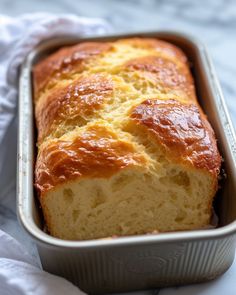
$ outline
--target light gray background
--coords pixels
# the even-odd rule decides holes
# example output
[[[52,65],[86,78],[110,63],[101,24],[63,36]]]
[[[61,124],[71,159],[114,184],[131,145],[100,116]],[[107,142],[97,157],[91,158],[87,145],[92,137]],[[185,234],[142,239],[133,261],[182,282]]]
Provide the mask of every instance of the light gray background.
[[[231,116],[236,126],[236,0],[194,0],[190,1],[186,0],[102,0],[51,0],[0,0],[0,14],[6,14],[12,16],[16,16],[24,13],[41,12],[66,13],[74,13],[78,15],[92,17],[102,17],[110,23],[114,32],[125,32],[155,30],[165,29],[178,30],[192,35],[205,43],[212,58],[216,69]],[[0,203],[0,228],[6,231],[15,237],[29,249],[33,255],[37,255],[33,245],[26,237],[16,221],[14,202],[10,204],[10,199],[6,198]],[[211,284],[202,285],[200,289],[193,287],[190,288],[162,290],[160,294],[199,294],[203,295],[209,294],[220,295],[226,292],[226,294],[236,294],[229,282],[223,277]],[[16,143],[16,134],[11,134],[9,149],[15,149]],[[228,277],[233,275],[236,279],[236,265],[229,270]],[[11,171],[11,175],[6,175],[6,177],[15,177],[15,166]],[[160,291],[156,290],[151,292],[156,295]],[[7,197],[7,189],[4,193]],[[0,183],[5,181],[1,178]]]

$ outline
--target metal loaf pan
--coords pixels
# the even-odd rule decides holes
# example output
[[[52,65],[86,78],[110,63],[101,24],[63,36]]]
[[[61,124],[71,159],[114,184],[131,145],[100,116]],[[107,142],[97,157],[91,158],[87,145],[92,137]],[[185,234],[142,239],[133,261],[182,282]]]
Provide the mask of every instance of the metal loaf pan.
[[[18,197],[17,201],[19,221],[28,233],[35,241],[37,245],[43,268],[47,271],[66,278],[88,293],[100,293],[117,292],[193,283],[207,281],[215,278],[225,272],[233,262],[235,251],[236,235],[236,167],[235,163],[236,147],[235,135],[214,70],[204,47],[197,41],[187,36],[178,33],[161,31],[157,32],[103,37],[89,38],[67,38],[55,39],[45,42],[39,46],[28,56],[21,69],[20,80],[18,158]],[[32,84],[31,73],[32,65],[39,59],[61,46],[70,45],[80,42],[91,40],[107,41],[134,36],[159,38],[178,45],[186,53],[191,63],[196,85],[199,102],[207,115],[216,133],[219,148],[224,160],[223,168],[227,176],[221,184],[221,188],[215,200],[215,209],[219,217],[219,226],[213,229],[124,237],[120,238],[83,241],[70,241],[58,239],[48,235],[44,232],[37,201],[34,195],[33,183],[35,137],[32,95]]]

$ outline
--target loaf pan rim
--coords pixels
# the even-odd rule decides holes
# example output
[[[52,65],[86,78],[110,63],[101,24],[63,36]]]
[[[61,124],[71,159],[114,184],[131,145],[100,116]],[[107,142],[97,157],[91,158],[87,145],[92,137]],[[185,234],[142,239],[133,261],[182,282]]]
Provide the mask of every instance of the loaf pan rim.
[[[231,222],[231,223],[215,229],[208,229],[192,231],[173,232],[157,234],[158,235],[143,235],[124,237],[109,240],[103,239],[80,241],[72,241],[59,239],[51,236],[45,233],[31,220],[29,220],[29,216],[26,211],[26,198],[23,197],[22,190],[26,192],[24,188],[22,188],[22,177],[24,177],[22,166],[27,165],[23,160],[21,136],[23,131],[20,130],[21,124],[18,124],[18,151],[17,202],[17,211],[18,219],[24,228],[30,235],[34,239],[39,243],[47,244],[48,246],[52,246],[76,248],[88,248],[109,246],[116,246],[152,243],[170,243],[178,241],[185,241],[217,239],[232,235],[236,232],[236,221]],[[185,40],[195,46],[204,62],[208,63],[208,72],[207,74],[211,76],[211,83],[214,83],[214,89],[219,97],[222,104],[223,110],[230,127],[231,135],[235,142],[235,135],[232,123],[217,79],[214,73],[214,69],[205,47],[202,42],[199,42],[196,38],[180,32],[163,30],[161,31],[143,32],[123,34],[115,34],[103,36],[91,36],[83,38],[75,37],[70,37],[66,40],[77,42],[89,40],[94,40],[114,38],[115,39],[140,36],[145,37],[150,37],[156,35],[156,37],[161,38],[161,35],[165,35],[176,36]],[[57,37],[45,41],[39,44],[33,51],[29,53],[21,67],[20,82],[20,95],[22,99],[26,80],[25,74],[30,80],[30,74],[32,62],[38,52],[47,46],[50,47],[53,42],[59,42],[60,39],[66,37]],[[19,104],[19,110],[21,113],[22,100]],[[232,159],[235,165],[235,155],[232,155]],[[28,196],[32,195],[32,191],[28,192]],[[205,66],[205,70],[207,73],[207,69]]]

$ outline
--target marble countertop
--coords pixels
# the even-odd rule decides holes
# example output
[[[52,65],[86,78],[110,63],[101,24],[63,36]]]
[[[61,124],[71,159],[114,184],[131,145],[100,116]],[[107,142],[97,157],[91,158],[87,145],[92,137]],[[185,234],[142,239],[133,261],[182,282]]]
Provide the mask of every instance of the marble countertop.
[[[68,0],[34,1],[30,0],[0,0],[0,14],[5,14],[13,16],[25,13],[37,12],[72,13],[83,16],[94,17],[101,17],[108,21],[112,26],[114,32],[119,33],[123,32],[166,30],[176,30],[190,34],[199,39],[205,43],[212,58],[230,113],[233,122],[236,127],[236,85],[235,81],[236,73],[236,60],[235,56],[236,48],[236,1],[232,0],[204,0],[206,1],[172,0],[99,0],[80,0],[80,1]],[[4,178],[0,180],[1,191],[0,206],[0,228],[9,233],[25,245],[32,254],[37,258],[37,252],[33,243],[30,241],[16,221],[15,206],[15,195],[8,197],[8,193],[15,185],[15,179],[16,165],[7,170]],[[194,286],[158,290],[145,292],[141,292],[140,294],[151,292],[158,293],[162,295],[179,294],[202,294],[207,295],[236,294],[236,285],[233,281],[233,276],[236,277],[236,261],[232,268],[222,277],[215,281],[207,284],[202,284],[201,288]],[[9,149],[14,149],[16,155],[16,136],[11,134]],[[12,182],[7,186],[3,186],[5,177],[7,179],[11,178]],[[12,131],[15,132],[15,126],[16,122],[12,123]],[[225,275],[229,281],[224,280]]]

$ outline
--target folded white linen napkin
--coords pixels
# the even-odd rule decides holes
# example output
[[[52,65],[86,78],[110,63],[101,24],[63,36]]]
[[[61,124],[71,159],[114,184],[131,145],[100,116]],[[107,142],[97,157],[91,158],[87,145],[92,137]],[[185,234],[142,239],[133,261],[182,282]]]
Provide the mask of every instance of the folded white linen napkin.
[[[14,211],[15,190],[16,156],[16,125],[18,82],[18,69],[28,53],[41,41],[56,36],[68,35],[79,36],[104,34],[109,31],[109,27],[103,20],[78,17],[74,15],[54,15],[46,13],[37,13],[14,18],[6,16],[0,15],[0,209],[0,228],[3,214],[7,215],[7,209],[10,212]],[[84,294],[79,289],[69,282],[62,278],[52,275],[41,270],[37,263],[37,261],[26,252],[25,248],[7,234],[0,230],[0,295],[27,295],[32,294],[37,295]]]
[[[44,295],[48,294],[53,295],[63,295],[67,294],[74,295],[82,295],[84,293],[71,283],[64,279],[41,270],[36,264],[34,260],[17,241],[2,231],[0,229],[0,295]]]

